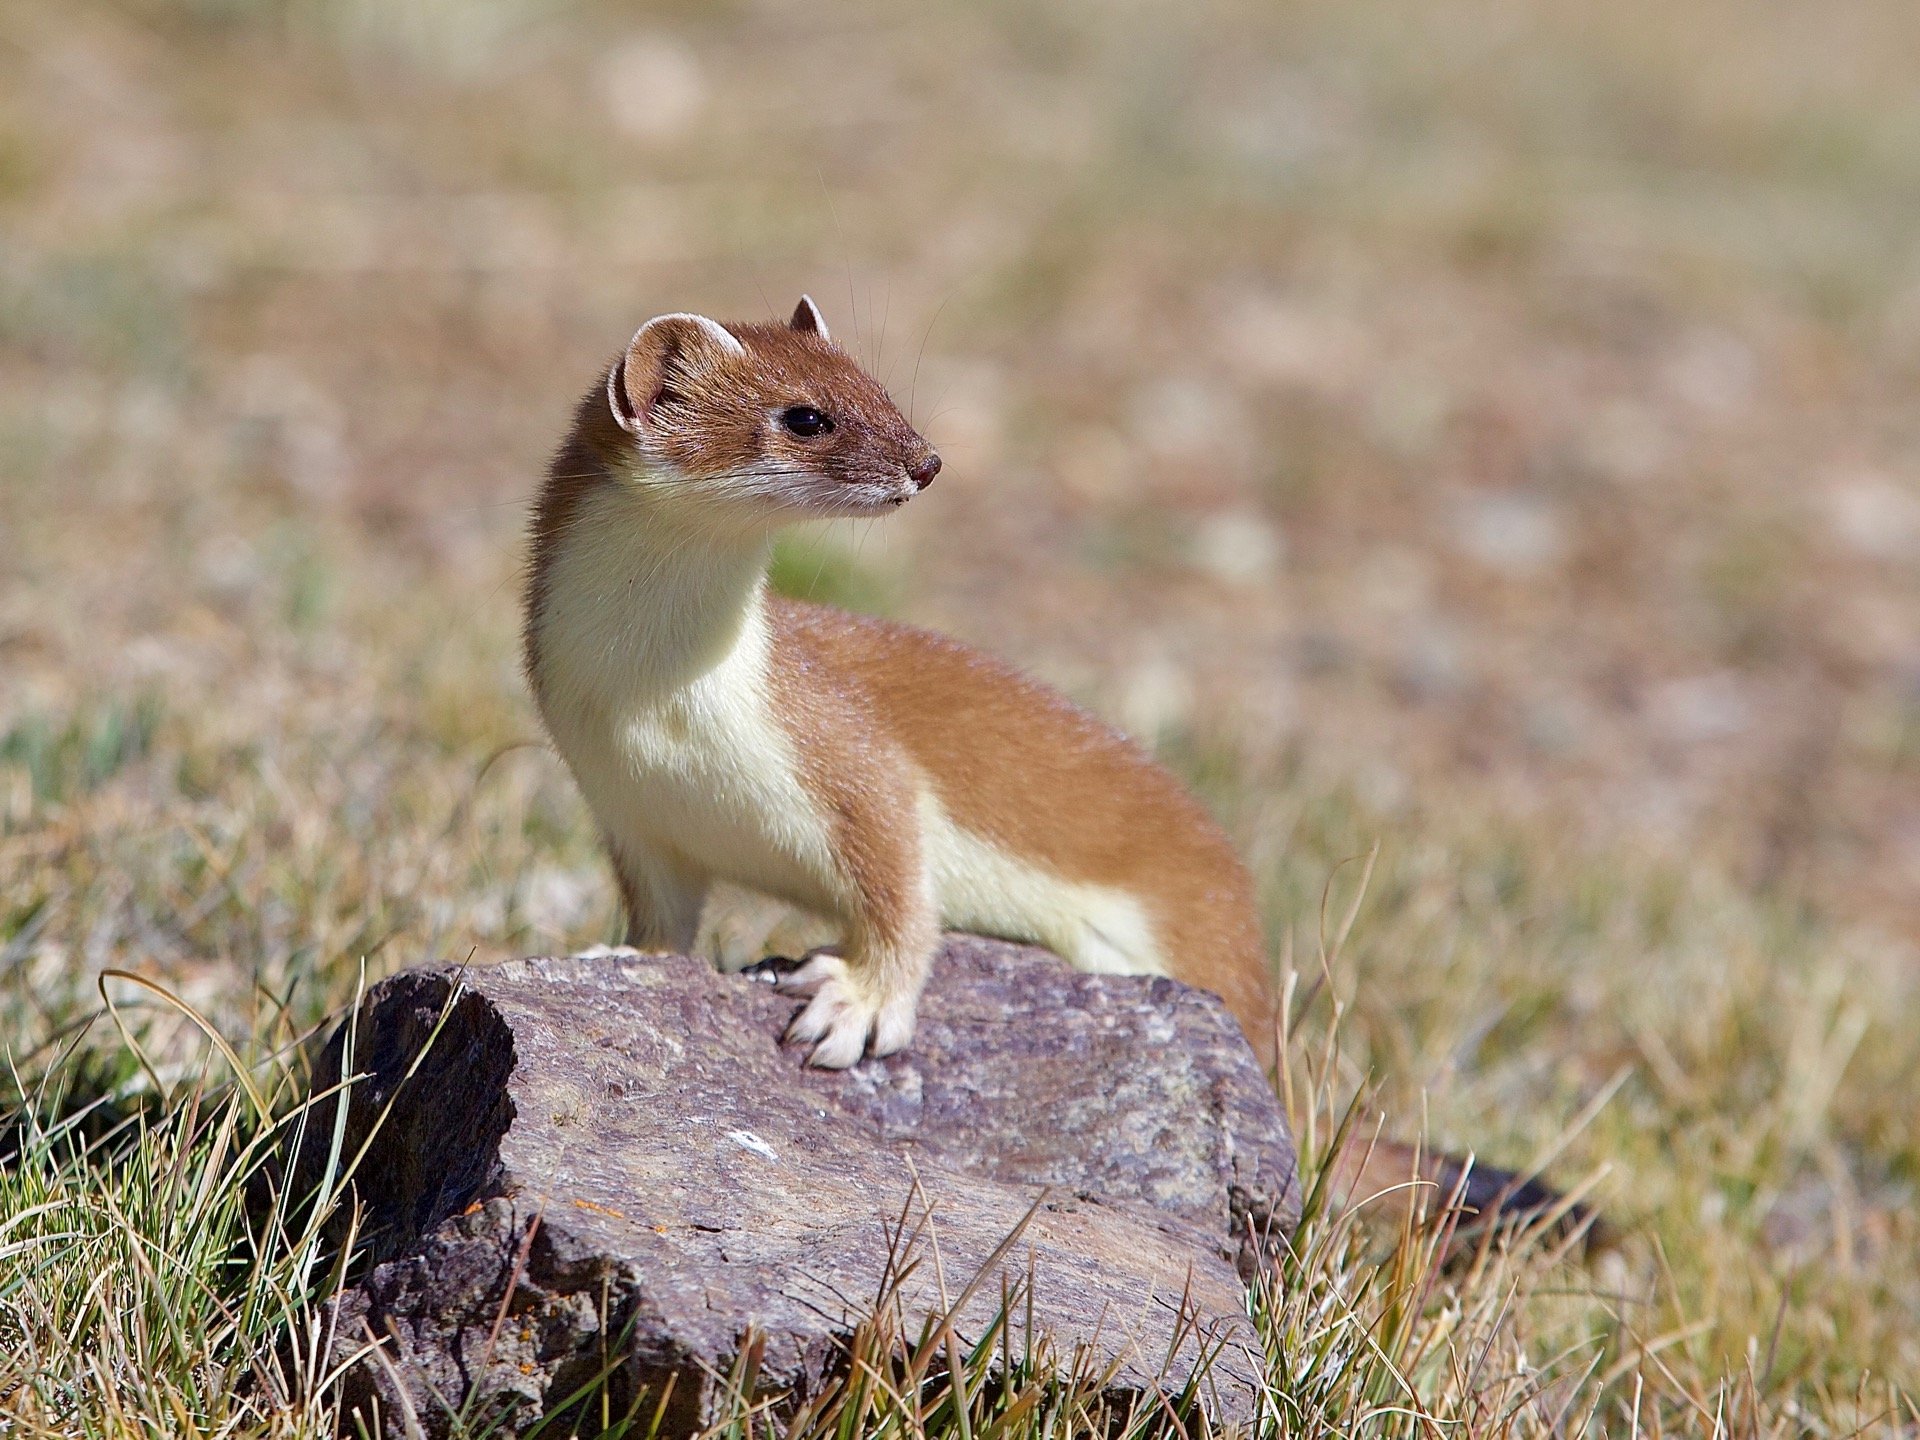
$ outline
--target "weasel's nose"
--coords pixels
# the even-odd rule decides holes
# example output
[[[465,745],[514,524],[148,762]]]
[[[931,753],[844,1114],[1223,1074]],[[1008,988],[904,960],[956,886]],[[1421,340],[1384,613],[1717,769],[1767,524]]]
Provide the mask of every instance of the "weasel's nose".
[[[929,486],[942,468],[942,462],[937,453],[929,452],[926,458],[908,472],[917,490],[923,490]]]

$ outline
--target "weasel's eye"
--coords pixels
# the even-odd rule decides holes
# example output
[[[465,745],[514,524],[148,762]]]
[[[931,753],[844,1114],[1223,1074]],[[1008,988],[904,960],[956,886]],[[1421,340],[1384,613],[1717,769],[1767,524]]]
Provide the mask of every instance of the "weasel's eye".
[[[781,423],[790,433],[803,438],[811,438],[833,431],[834,425],[830,417],[814,407],[801,405],[788,408],[780,416]]]

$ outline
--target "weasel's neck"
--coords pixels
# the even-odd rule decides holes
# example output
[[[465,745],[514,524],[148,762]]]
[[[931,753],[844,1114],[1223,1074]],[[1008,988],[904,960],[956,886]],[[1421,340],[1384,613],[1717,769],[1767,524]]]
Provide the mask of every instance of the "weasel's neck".
[[[677,507],[643,485],[602,484],[580,500],[547,563],[543,603],[535,624],[534,671],[544,705],[589,703],[618,709],[662,702],[722,664],[759,625],[769,544],[765,535],[716,533],[673,513]]]

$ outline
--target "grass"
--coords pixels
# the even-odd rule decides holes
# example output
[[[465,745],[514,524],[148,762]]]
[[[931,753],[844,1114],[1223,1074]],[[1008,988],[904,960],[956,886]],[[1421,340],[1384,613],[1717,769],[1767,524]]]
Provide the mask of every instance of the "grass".
[[[31,0],[0,8],[0,1036],[11,1076],[0,1206],[0,1424],[14,1433],[305,1435],[333,1424],[328,1378],[303,1360],[334,1259],[302,1225],[261,1226],[266,1152],[298,1114],[298,1038],[399,964],[547,951],[616,938],[615,904],[578,797],[537,733],[514,666],[522,502],[575,393],[641,316],[669,309],[783,314],[803,289],[924,422],[948,462],[938,487],[887,526],[783,547],[781,588],[937,625],[1009,655],[1150,737],[1225,819],[1259,879],[1277,964],[1298,969],[1286,1095],[1313,1167],[1356,1103],[1349,1144],[1388,1128],[1591,1186],[1621,1243],[1578,1265],[1545,1238],[1444,1267],[1431,1241],[1331,1207],[1308,1221],[1280,1293],[1256,1297],[1287,1434],[1844,1436],[1920,1429],[1920,1159],[1912,1077],[1920,1071],[1920,703],[1920,494],[1910,399],[1918,373],[1912,7],[1882,0],[1826,11],[1733,4],[1214,0],[1134,7],[927,4],[910,21],[846,0],[797,19],[741,7],[439,0]],[[1039,1435],[1107,1429],[1096,1384],[1046,1384],[879,1315],[857,1368],[795,1434]],[[266,1103],[246,1097],[207,1032],[223,1036]]]
[[[1545,1162],[1563,1182],[1584,1177],[1622,1238],[1619,1248],[1583,1264],[1550,1234],[1487,1248],[1448,1265],[1443,1235],[1378,1222],[1316,1194],[1286,1264],[1250,1301],[1268,1347],[1274,1421],[1286,1435],[1568,1434],[1844,1435],[1913,1421],[1914,1357],[1913,1137],[1903,1095],[1914,1064],[1912,974],[1836,947],[1817,921],[1771,913],[1735,892],[1615,856],[1540,861],[1495,825],[1453,832],[1424,856],[1386,844],[1372,866],[1344,863],[1379,822],[1351,795],[1297,769],[1231,791],[1260,799],[1233,823],[1285,849],[1262,873],[1281,924],[1293,1033],[1283,1085],[1311,1180],[1332,1151],[1426,1114],[1433,1140],[1512,1163]],[[19,1069],[12,1158],[0,1173],[0,1318],[9,1331],[0,1380],[23,1433],[244,1435],[330,1433],[337,1401],[311,1350],[338,1259],[312,1230],[257,1218],[272,1147],[301,1114],[298,1033],[330,1004],[355,983],[306,949],[225,1024],[258,1104],[179,998],[110,978],[113,1014],[76,986],[65,1007],[15,1002],[9,1032],[47,1037]],[[1159,1429],[1164,1415],[1116,1416],[1095,1375],[1050,1380],[1051,1364],[998,1352],[990,1335],[956,1363],[904,1316],[883,1311],[851,1343],[862,1359],[787,1433],[1024,1436]],[[161,726],[155,750],[98,789],[60,802],[64,817],[179,763],[180,730]],[[479,785],[466,824],[486,834],[527,804],[518,787]],[[1646,970],[1594,972],[1596,955],[1631,950]],[[1222,764],[1186,761],[1198,784],[1225,785]],[[235,867],[215,856],[198,883]],[[740,1415],[732,1433],[773,1423]]]
[[[310,1208],[274,1186],[277,1151],[305,1113],[281,1083],[262,1093],[263,1079],[293,1080],[290,1066],[264,1067],[243,1086],[196,1073],[167,1098],[129,1081],[145,1067],[132,1044],[77,1064],[70,1051],[48,1069],[45,1082],[9,1106],[0,1190],[0,1407],[10,1434],[77,1436],[187,1435],[210,1436],[323,1433],[331,1415],[320,1302],[338,1283],[343,1254],[324,1234],[341,1192],[330,1174]]]

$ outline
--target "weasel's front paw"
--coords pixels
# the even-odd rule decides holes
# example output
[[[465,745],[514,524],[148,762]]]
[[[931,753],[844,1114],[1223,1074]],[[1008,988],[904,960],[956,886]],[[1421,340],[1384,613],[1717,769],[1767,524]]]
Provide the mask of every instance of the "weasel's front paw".
[[[806,1007],[790,1022],[785,1039],[813,1046],[808,1062],[820,1068],[841,1069],[855,1064],[870,1047],[874,1056],[885,1056],[905,1048],[913,1036],[916,998],[910,995],[885,998],[869,995],[842,957],[821,953],[778,981],[781,992],[811,997]]]

